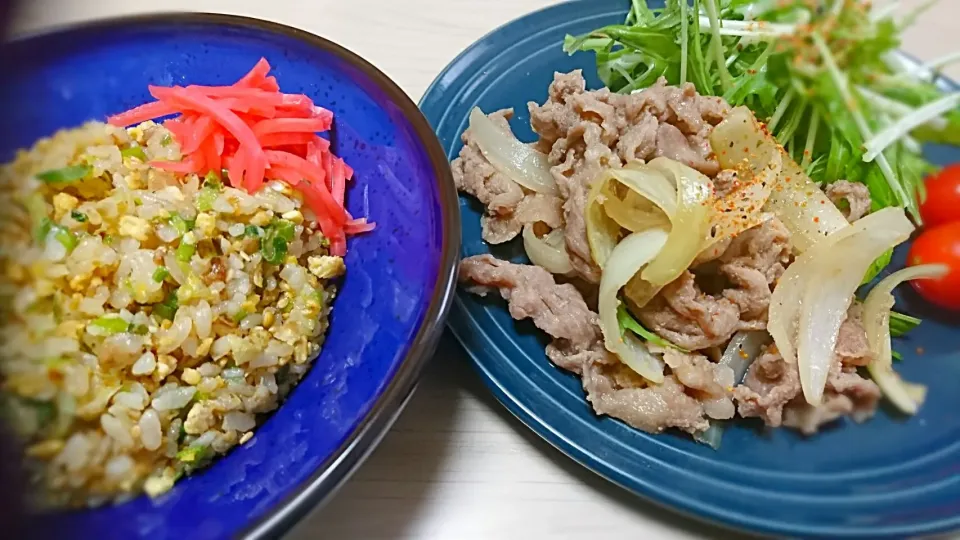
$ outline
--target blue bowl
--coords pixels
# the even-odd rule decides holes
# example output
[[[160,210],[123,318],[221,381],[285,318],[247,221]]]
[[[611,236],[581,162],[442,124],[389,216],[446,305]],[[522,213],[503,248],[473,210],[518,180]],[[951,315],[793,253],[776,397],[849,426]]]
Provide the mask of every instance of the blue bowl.
[[[143,496],[116,506],[64,513],[41,521],[58,525],[57,537],[196,539],[278,536],[339,486],[370,451],[402,409],[439,338],[452,297],[460,239],[458,201],[445,155],[427,122],[402,90],[369,63],[331,42],[296,29],[252,19],[210,14],[164,14],[100,21],[28,37],[1,47],[7,76],[0,91],[0,111],[7,127],[0,135],[0,158],[6,161],[39,138],[92,119],[104,120],[107,116],[150,100],[147,84],[229,84],[241,76],[261,57],[268,58],[284,92],[304,93],[336,114],[332,148],[357,171],[348,193],[348,209],[355,215],[368,215],[379,224],[374,232],[350,240],[346,277],[334,306],[328,338],[313,368],[278,411],[258,429],[253,439],[155,501]]]
[[[923,325],[893,344],[905,359],[896,366],[906,379],[928,385],[927,401],[916,416],[905,418],[885,405],[876,417],[860,425],[845,421],[807,439],[788,429],[766,430],[755,421],[737,421],[725,434],[718,452],[678,434],[648,435],[610,417],[598,417],[585,400],[580,379],[553,366],[543,352],[548,340],[530,321],[514,322],[501,299],[458,293],[450,325],[490,390],[512,413],[561,451],[597,473],[651,501],[715,523],[777,537],[888,538],[934,534],[960,529],[960,454],[960,316],[932,309],[906,286],[899,289],[896,309],[924,318]],[[544,102],[554,73],[582,69],[591,88],[601,88],[593,53],[564,54],[562,47],[565,34],[579,35],[609,24],[623,23],[630,0],[581,0],[560,3],[507,24],[477,41],[459,56],[438,77],[421,100],[421,108],[436,130],[449,159],[457,157],[473,106],[488,112],[511,106],[517,112],[511,124],[520,139],[534,141],[526,105],[529,101]],[[483,209],[474,198],[462,196],[463,256],[487,253],[519,262],[527,262],[520,241],[491,247],[482,240],[480,222]],[[960,160],[958,148],[929,145],[924,149],[932,162],[943,164]],[[903,267],[906,249],[898,249],[893,268]],[[663,7],[663,0],[647,2],[651,8]]]

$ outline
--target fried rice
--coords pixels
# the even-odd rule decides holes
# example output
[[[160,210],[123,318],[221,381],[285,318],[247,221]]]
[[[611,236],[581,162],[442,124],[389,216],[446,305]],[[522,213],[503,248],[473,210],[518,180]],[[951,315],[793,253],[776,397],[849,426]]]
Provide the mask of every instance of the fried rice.
[[[263,414],[273,410],[304,375],[321,347],[335,290],[334,282],[345,270],[342,258],[329,256],[327,243],[298,194],[281,182],[272,182],[254,195],[224,185],[218,176],[177,175],[149,166],[150,160],[180,160],[180,148],[165,127],[149,122],[126,129],[93,122],[40,141],[0,169],[0,189],[6,203],[0,213],[0,318],[0,367],[4,411],[27,443],[27,459],[45,505],[94,505],[146,492],[153,497],[170,489],[178,479],[250,439]]]

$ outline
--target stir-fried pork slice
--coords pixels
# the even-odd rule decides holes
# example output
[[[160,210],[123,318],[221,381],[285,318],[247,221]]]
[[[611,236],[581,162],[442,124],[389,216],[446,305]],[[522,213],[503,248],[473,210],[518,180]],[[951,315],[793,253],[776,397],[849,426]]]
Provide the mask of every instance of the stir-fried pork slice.
[[[651,330],[668,340],[688,350],[700,350],[723,345],[739,330],[765,330],[767,313],[774,283],[782,274],[790,259],[789,233],[778,219],[772,218],[744,232],[728,242],[721,242],[697,258],[696,265],[713,263],[719,278],[728,284],[719,294],[706,294],[697,283],[694,272],[687,271],[675,281],[665,286],[653,300],[637,312],[638,317]],[[719,249],[725,249],[721,255],[716,254]],[[695,266],[695,271],[703,267]]]
[[[529,319],[555,339],[547,348],[547,355],[559,367],[581,375],[584,388],[597,413],[619,418],[636,428],[655,433],[674,427],[691,432],[704,431],[709,425],[707,417],[728,418],[734,413],[729,389],[733,381],[732,371],[727,367],[711,363],[702,355],[681,353],[672,349],[664,352],[668,364],[675,372],[666,376],[664,384],[650,385],[604,349],[596,313],[590,311],[579,292],[571,284],[557,284],[551,274],[539,267],[499,261],[488,254],[466,258],[461,264],[460,278],[472,292],[483,294],[496,289],[508,303],[511,315],[516,319]]]
[[[869,362],[865,333],[859,319],[859,310],[853,307],[842,326],[822,403],[817,407],[810,406],[803,398],[798,365],[786,362],[773,346],[759,357],[749,369],[742,385],[737,387],[734,392],[740,415],[744,417],[759,417],[768,425],[775,427],[783,425],[796,428],[807,434],[815,433],[819,426],[843,416],[850,416],[858,422],[871,417],[881,396],[880,388],[873,382],[860,376],[855,367]]]
[[[830,200],[840,207],[847,206],[842,211],[849,222],[855,222],[870,212],[871,206],[870,192],[866,185],[858,182],[852,182],[845,180],[839,180],[826,186],[825,192]]]
[[[693,274],[687,270],[677,280],[669,284],[649,303],[638,311],[636,315],[646,327],[672,343],[689,350],[699,350],[722,344],[729,340],[733,334],[741,328],[740,309],[730,299],[704,294],[697,285]]]
[[[702,403],[685,392],[685,387],[670,375],[662,384],[648,387],[618,387],[611,376],[606,372],[604,364],[588,364],[583,375],[583,384],[588,399],[597,413],[619,418],[636,428],[651,433],[658,433],[672,426],[691,433],[705,431],[709,426],[709,421],[705,418]]]
[[[555,339],[554,348],[559,351],[565,351],[573,355],[593,350],[601,339],[597,315],[589,309],[578,290],[572,284],[557,284],[551,274],[542,268],[532,265],[520,265],[497,259],[490,255],[479,255],[462,260],[460,267],[460,281],[467,283],[470,291],[482,295],[495,288],[507,302],[511,316],[518,320],[531,319],[537,327],[546,332]],[[582,370],[577,365],[561,360],[560,367],[578,373]]]

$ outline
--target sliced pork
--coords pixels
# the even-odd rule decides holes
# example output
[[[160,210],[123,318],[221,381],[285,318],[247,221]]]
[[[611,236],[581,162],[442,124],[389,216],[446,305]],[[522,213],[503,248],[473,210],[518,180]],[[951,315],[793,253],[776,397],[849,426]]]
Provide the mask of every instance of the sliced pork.
[[[871,200],[869,190],[866,185],[858,182],[852,182],[845,180],[839,180],[826,186],[825,192],[830,200],[840,208],[849,222],[855,222],[867,214],[871,208]]]
[[[653,433],[675,427],[690,432],[704,431],[709,426],[708,416],[714,418],[730,418],[733,413],[730,388],[733,383],[733,373],[728,367],[715,364],[702,355],[681,353],[671,349],[665,352],[665,359],[671,370],[661,385],[649,385],[604,348],[597,314],[591,311],[576,288],[570,284],[557,284],[553,276],[540,267],[510,263],[487,255],[466,258],[460,265],[460,279],[470,291],[481,295],[495,290],[507,301],[510,315],[517,320],[529,319],[554,339],[547,349],[547,355],[557,366],[581,376],[584,389],[596,412],[618,418],[639,429]]]
[[[857,364],[864,361],[858,343],[867,341],[860,322],[849,317],[841,329],[842,338],[838,342],[834,359],[828,379],[822,403],[817,408],[808,404],[803,397],[798,366],[783,359],[774,347],[769,348],[750,368],[742,384],[733,391],[742,417],[759,417],[768,425],[774,427],[784,426],[796,428],[806,434],[816,433],[820,426],[847,415],[857,421],[862,421],[872,416],[881,395],[880,389],[874,382],[860,376],[856,369]],[[855,356],[850,356],[854,348],[858,349]]]
[[[672,342],[689,350],[698,350],[723,345],[739,330],[765,330],[766,314],[775,281],[781,276],[790,259],[789,233],[779,220],[772,218],[726,242],[722,242],[699,257],[693,270],[685,272],[675,281],[665,286],[651,302],[637,311],[638,318],[650,329]],[[726,284],[718,294],[707,294],[698,283],[695,273],[706,267],[705,274],[714,274],[714,280]]]

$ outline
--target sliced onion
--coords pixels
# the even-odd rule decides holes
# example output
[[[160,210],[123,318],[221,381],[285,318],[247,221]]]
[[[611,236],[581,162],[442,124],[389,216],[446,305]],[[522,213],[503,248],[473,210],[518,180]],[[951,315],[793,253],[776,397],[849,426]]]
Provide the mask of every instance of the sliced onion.
[[[734,371],[734,385],[740,384],[744,378],[749,368],[759,356],[764,346],[771,341],[770,335],[763,331],[742,331],[735,334],[726,348],[718,364],[729,366]],[[707,445],[716,450],[720,447],[726,423],[722,421],[712,420],[708,429],[702,432],[695,433],[693,437],[697,442]]]
[[[701,251],[708,233],[713,215],[711,182],[706,176],[687,166],[665,158],[656,158],[647,165],[662,171],[673,178],[676,189],[676,212],[672,215],[665,210],[672,223],[666,248],[643,270],[641,277],[658,288],[673,281],[686,270]]]
[[[526,224],[523,229],[523,242],[526,254],[532,263],[545,269],[553,274],[566,275],[572,272],[573,268],[565,244],[563,229],[554,229],[542,237],[537,237],[533,229],[533,224]]]
[[[470,129],[479,148],[486,159],[500,172],[522,186],[532,191],[555,196],[559,194],[556,183],[551,174],[547,156],[520,141],[511,134],[506,132],[489,119],[479,108],[474,108],[470,115]]]
[[[692,262],[701,251],[706,239],[713,211],[710,181],[698,171],[667,158],[657,158],[647,164],[632,162],[621,169],[608,169],[592,186],[587,205],[586,215],[588,239],[595,262],[603,268],[619,239],[621,227],[638,232],[653,229],[664,229],[664,224],[669,224],[668,246],[650,263],[640,276],[635,276],[625,292],[633,304],[641,308],[665,285],[678,277]]]
[[[603,206],[605,201],[604,188],[609,179],[605,176],[595,181],[589,192],[585,212],[587,238],[592,258],[597,265],[603,270],[607,260],[619,241],[621,227],[617,222],[608,216]]]
[[[632,162],[622,169],[608,169],[594,182],[588,197],[585,215],[588,241],[594,261],[602,268],[620,239],[621,225],[630,225],[624,228],[637,232],[651,228],[670,228],[670,217],[676,213],[677,199],[675,184],[662,172],[638,162]],[[618,190],[628,191],[623,199],[616,195]],[[613,215],[608,212],[612,205]]]
[[[709,446],[716,451],[720,448],[723,435],[725,428],[725,422],[711,421],[710,426],[707,430],[700,432],[693,433],[693,437],[696,442]]]
[[[767,203],[766,209],[775,214],[791,233],[791,242],[797,252],[802,253],[827,236],[849,225],[847,220],[840,211],[818,186],[802,170],[791,157],[784,154],[779,188],[772,193]]]
[[[605,347],[639,375],[654,383],[663,383],[663,360],[650,352],[645,345],[630,332],[621,333],[617,315],[620,301],[618,297],[620,289],[664,248],[668,238],[668,233],[661,229],[651,229],[643,232],[632,233],[621,241],[611,253],[603,272],[599,288],[598,309]]]
[[[777,143],[763,130],[751,111],[745,107],[736,107],[729,116],[714,129],[710,136],[710,144],[722,168],[736,171],[740,186],[717,202],[717,214],[713,221],[713,242],[718,242],[735,236],[741,232],[759,225],[763,219],[763,208],[778,182],[783,166],[783,156]]]
[[[652,228],[661,228],[669,231],[670,221],[666,214],[659,210],[651,203],[633,191],[629,191],[622,200],[610,193],[612,185],[608,183],[603,189],[604,193],[603,209],[609,217],[615,221],[619,226],[632,232],[638,232]]]
[[[607,180],[615,180],[622,184],[657,208],[668,217],[672,218],[679,210],[676,173],[668,164],[682,165],[667,158],[657,158],[647,164],[633,162],[627,167],[620,169],[609,169],[606,176]]]
[[[768,329],[785,360],[789,362],[798,361],[802,388],[807,402],[812,405],[820,404],[832,361],[840,326],[845,318],[854,293],[871,263],[883,253],[906,240],[914,229],[901,208],[885,208],[837,231],[816,244],[794,262],[780,279],[773,293],[769,316]]]
[[[902,282],[917,279],[942,277],[949,269],[943,265],[922,265],[902,269],[884,278],[871,290],[863,304],[863,322],[872,358],[868,370],[885,395],[898,409],[907,414],[915,414],[922,403],[925,392],[924,387],[903,381],[893,369],[891,339],[889,324],[890,312],[896,302],[891,292]]]
[[[802,299],[810,280],[812,269],[818,257],[823,257],[833,246],[836,242],[853,234],[857,230],[848,226],[837,231],[818,244],[815,249],[809,250],[796,258],[779,279],[772,294],[768,314],[767,330],[771,335],[782,357],[787,361],[793,363],[797,361],[796,343]]]
[[[765,210],[774,213],[792,234],[792,243],[797,251],[802,253],[830,234],[849,225],[847,220],[835,205],[761,126],[747,107],[738,107],[711,132],[710,143],[722,168],[738,170],[738,175],[748,171],[752,173],[754,181],[750,183],[745,194],[750,202],[766,200]],[[739,214],[748,208],[739,203],[731,221],[725,221],[723,225],[735,227]],[[778,171],[778,177],[770,180],[771,171]],[[730,234],[724,230],[717,235],[722,239],[722,234]],[[722,201],[737,204],[736,200]],[[747,167],[742,166],[746,159]]]
[[[764,331],[742,331],[736,333],[727,346],[719,362],[722,365],[726,365],[733,369],[735,384],[740,384],[749,368],[758,357],[763,349],[771,340],[770,335]]]

